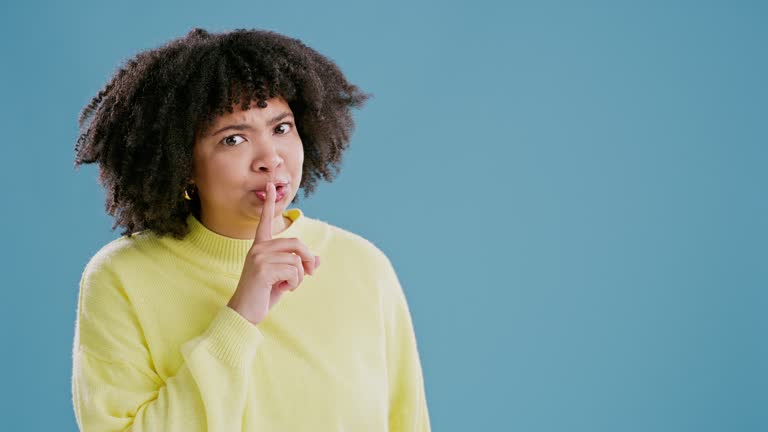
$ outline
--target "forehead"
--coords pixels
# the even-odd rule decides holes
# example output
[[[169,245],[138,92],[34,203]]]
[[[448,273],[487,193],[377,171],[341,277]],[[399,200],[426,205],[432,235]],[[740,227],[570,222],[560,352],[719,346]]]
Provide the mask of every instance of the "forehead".
[[[265,124],[277,115],[287,111],[293,113],[288,103],[280,95],[266,100],[267,106],[263,108],[257,107],[257,100],[251,100],[248,110],[242,110],[240,102],[231,105],[233,112],[226,111],[221,115],[215,117],[206,129],[204,133],[208,133],[221,127],[236,123],[249,123],[257,125]]]

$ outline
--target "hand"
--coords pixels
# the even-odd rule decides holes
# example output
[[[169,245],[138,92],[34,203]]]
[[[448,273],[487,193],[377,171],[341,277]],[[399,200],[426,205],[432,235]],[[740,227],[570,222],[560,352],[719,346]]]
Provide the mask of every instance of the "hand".
[[[266,197],[254,241],[247,255],[237,288],[227,305],[254,324],[261,322],[286,291],[294,291],[302,282],[305,274],[312,275],[320,263],[319,256],[314,256],[298,238],[288,238],[272,239],[272,223],[274,216],[276,189],[271,182],[266,184]]]

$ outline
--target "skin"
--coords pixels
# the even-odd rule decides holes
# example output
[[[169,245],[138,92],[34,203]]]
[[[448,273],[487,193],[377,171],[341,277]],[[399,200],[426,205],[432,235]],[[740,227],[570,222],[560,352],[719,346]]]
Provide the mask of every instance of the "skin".
[[[209,128],[197,136],[193,152],[194,166],[192,181],[197,187],[201,203],[201,222],[212,231],[227,237],[241,239],[254,239],[264,202],[255,195],[254,190],[265,190],[267,181],[278,179],[287,182],[285,197],[276,203],[272,215],[272,235],[278,234],[290,226],[292,220],[281,215],[297,193],[301,182],[304,154],[302,142],[296,128],[292,111],[285,100],[280,96],[266,100],[267,108],[259,108],[253,101],[249,110],[241,111],[239,105],[233,106],[234,112],[219,116]],[[245,125],[241,128],[220,130],[231,125]],[[273,123],[269,121],[283,114],[289,114]]]
[[[237,288],[227,305],[255,325],[261,322],[286,291],[294,291],[302,282],[305,274],[312,275],[321,262],[298,238],[272,238],[290,226],[292,220],[281,215],[297,192],[301,181],[304,156],[302,142],[297,131],[291,109],[282,97],[267,99],[267,108],[259,108],[254,104],[247,110],[241,110],[239,106],[233,106],[234,111],[218,117],[211,126],[197,137],[193,151],[194,168],[192,182],[196,184],[201,204],[201,223],[212,231],[227,237],[241,239],[254,239],[245,261]],[[286,182],[284,198],[276,202],[275,180]],[[257,195],[254,190],[265,190],[264,202]],[[235,129],[226,127],[238,125]]]
[[[272,219],[265,216],[274,211],[276,190],[272,184],[268,182],[265,205],[262,210],[265,215],[258,224],[253,243],[246,258],[241,276],[236,290],[227,305],[255,325],[260,323],[266,316],[268,312],[280,299],[286,291],[294,291],[302,282],[305,274],[313,275],[320,263],[320,256],[314,256],[298,238],[285,238],[273,239],[270,233],[273,232]]]

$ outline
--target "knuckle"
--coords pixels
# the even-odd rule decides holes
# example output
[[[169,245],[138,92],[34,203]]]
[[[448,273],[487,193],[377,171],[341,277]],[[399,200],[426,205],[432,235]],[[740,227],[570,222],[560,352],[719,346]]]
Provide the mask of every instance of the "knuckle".
[[[264,260],[263,255],[259,254],[256,254],[249,256],[249,260],[253,265],[257,267],[261,267],[264,263]]]
[[[301,282],[303,279],[303,270],[295,266],[293,266],[294,270],[294,273],[296,277],[297,283],[301,283]]]

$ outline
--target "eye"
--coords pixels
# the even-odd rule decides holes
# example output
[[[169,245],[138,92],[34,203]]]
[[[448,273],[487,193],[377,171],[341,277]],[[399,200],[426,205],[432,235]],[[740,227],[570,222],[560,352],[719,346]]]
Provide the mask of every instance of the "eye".
[[[240,143],[238,142],[233,142],[232,139],[236,138],[245,139],[240,135],[231,135],[226,137],[220,142],[223,144],[227,146],[235,146]]]
[[[275,130],[280,130],[282,126],[288,126],[288,129],[281,129],[285,131],[277,134],[284,134],[282,135],[289,133],[293,125],[291,122],[285,122],[278,125]]]

